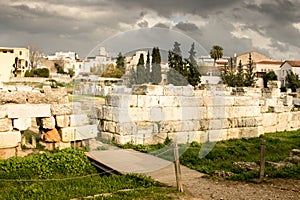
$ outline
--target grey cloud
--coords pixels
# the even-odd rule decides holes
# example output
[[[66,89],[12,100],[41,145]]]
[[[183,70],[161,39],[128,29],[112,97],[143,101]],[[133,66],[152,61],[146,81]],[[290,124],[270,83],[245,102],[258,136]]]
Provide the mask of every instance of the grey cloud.
[[[194,24],[192,23],[180,22],[176,24],[175,27],[176,28],[177,28],[183,31],[199,31],[199,28]]]
[[[146,20],[142,20],[144,21],[138,23],[138,26],[142,28],[148,27],[148,22]]]

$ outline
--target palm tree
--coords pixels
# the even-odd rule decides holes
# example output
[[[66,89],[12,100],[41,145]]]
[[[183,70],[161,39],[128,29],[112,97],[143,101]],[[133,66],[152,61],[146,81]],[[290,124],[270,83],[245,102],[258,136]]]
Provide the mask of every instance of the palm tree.
[[[214,60],[214,65],[215,67],[215,63],[217,59],[222,58],[223,54],[223,48],[221,46],[215,45],[214,45],[211,50],[210,53],[211,58],[215,59]]]

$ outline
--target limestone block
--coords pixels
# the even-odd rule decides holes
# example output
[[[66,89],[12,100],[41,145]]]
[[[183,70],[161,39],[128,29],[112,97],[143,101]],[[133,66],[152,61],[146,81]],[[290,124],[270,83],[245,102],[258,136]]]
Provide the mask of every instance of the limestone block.
[[[219,119],[211,119],[210,121],[209,119],[209,124],[208,129],[211,130],[219,130],[223,128],[223,120]]]
[[[195,140],[196,136],[197,136],[196,131],[188,132],[190,131],[185,131],[181,132],[176,132],[169,134],[169,137],[174,141],[175,141],[179,144],[188,144]]]
[[[164,96],[182,96],[183,94],[183,88],[182,86],[178,86],[168,85],[164,87]],[[185,93],[188,93],[188,91],[185,91]],[[185,89],[188,90],[189,90],[189,88]]]
[[[208,133],[209,142],[215,142],[223,140],[226,140],[227,136],[227,129],[223,129],[219,130],[209,130],[207,131]]]
[[[240,133],[242,138],[246,138],[259,137],[259,134],[258,127],[247,127],[245,128],[241,128],[241,132]]]
[[[60,142],[61,140],[60,134],[59,133],[56,128],[54,128],[50,130],[42,130],[42,139],[46,142]]]
[[[120,135],[133,135],[137,134],[138,130],[138,127],[136,123],[132,122],[127,122],[129,123],[117,123],[111,128],[115,128],[115,131],[112,133],[116,133]],[[152,131],[153,129],[153,128],[150,124],[151,128]],[[113,131],[108,131],[111,132]]]
[[[108,121],[104,121],[103,124],[103,131],[108,132],[116,133],[117,131],[116,132],[117,127],[116,122]]]
[[[259,116],[260,114],[260,107],[258,106],[243,106],[235,107],[236,106],[232,107],[231,117],[237,118],[244,117],[252,117]]]
[[[6,104],[13,104],[11,103],[19,104],[23,104],[27,103],[26,98],[26,96],[27,92],[19,92],[13,91],[11,92],[1,92],[0,95],[0,103],[1,105]]]
[[[51,111],[52,115],[71,115],[73,112],[73,107],[72,103],[67,103],[65,104],[52,104],[51,107]]]
[[[137,95],[146,95],[147,93],[147,85],[145,84],[141,85],[133,85],[132,88],[132,94]]]
[[[286,106],[291,106],[293,103],[293,96],[287,95],[285,96],[284,97],[283,104]]]
[[[268,106],[260,106],[260,112],[263,113],[267,113],[269,108]]]
[[[22,131],[26,130],[31,127],[31,118],[16,118],[18,119],[13,119],[13,126],[14,128],[19,130]]]
[[[211,120],[206,119],[203,119],[199,120],[199,129],[197,130],[204,131],[205,131],[209,129],[210,121]]]
[[[297,112],[292,112],[291,115],[292,119],[290,120],[295,121],[300,121],[300,112],[299,111]]]
[[[277,105],[278,105],[278,99],[276,98],[269,98],[271,99],[266,99],[266,106],[273,106],[273,107]]]
[[[256,127],[258,126],[258,122],[257,122],[256,118],[252,118],[254,117],[250,118],[236,118],[234,121],[235,127]]]
[[[278,88],[273,88],[271,91],[271,93],[272,97],[279,98],[281,94],[280,89]]]
[[[64,149],[69,148],[71,147],[71,143],[69,142],[56,142],[54,145],[55,148],[60,150]]]
[[[204,96],[203,98],[204,106],[220,106],[233,105],[234,101],[234,98],[230,97],[226,98],[228,97],[222,96]]]
[[[108,105],[110,105],[114,107],[125,108],[126,108],[130,107],[131,103],[130,101],[131,99],[131,95],[121,94],[114,94],[110,95],[110,96],[107,101]]]
[[[166,120],[166,117],[164,111],[163,113],[163,108],[159,106],[154,107],[150,108],[150,121],[156,121],[154,122],[162,121]]]
[[[163,111],[165,114],[165,120],[168,121],[177,121],[182,120],[183,113],[182,112],[182,108],[180,107],[165,107],[164,106]]]
[[[277,123],[277,114],[273,113],[263,113],[262,116],[262,122],[263,126],[275,126]]]
[[[251,97],[245,96],[238,96],[240,97],[235,97],[234,101],[234,105],[237,106],[259,106],[259,99],[255,99]]]
[[[158,101],[160,106],[165,107],[171,107],[182,106],[181,102],[180,101],[179,102],[180,98],[179,96],[159,96],[159,101]]]
[[[18,91],[27,92],[31,92],[32,91],[32,87],[28,86],[16,86],[16,90]]]
[[[0,132],[0,148],[8,148],[17,147],[18,145],[21,141],[21,135],[20,131],[10,131],[8,132]]]
[[[197,131],[195,132],[194,141],[201,143],[209,142],[208,141],[208,133],[205,131]]]
[[[138,95],[138,103],[137,101],[138,107],[150,108],[158,105],[159,105],[160,98],[158,97],[160,96],[150,96],[142,95]]]
[[[199,121],[197,120],[186,120],[178,122],[180,123],[180,130],[179,128],[178,132],[183,131],[189,131],[187,132],[193,131],[197,131],[199,127]]]
[[[300,106],[300,98],[293,98],[293,104],[296,106]]]
[[[16,156],[16,154],[17,152],[15,147],[11,148],[7,148],[3,149],[0,148],[0,158],[3,159],[8,159],[8,158]]]
[[[97,137],[97,125],[85,125],[87,126],[71,127],[61,128],[59,132],[61,136],[62,141],[64,142],[68,142],[76,140],[82,140]]]
[[[70,125],[71,127],[76,126],[80,126],[89,124],[89,120],[86,114],[72,114],[74,115],[70,115]]]
[[[7,116],[7,109],[6,105],[0,105],[0,118],[6,118]]]
[[[13,127],[12,124],[12,120],[7,118],[2,118],[4,119],[0,119],[0,132],[12,131]]]
[[[68,127],[70,124],[70,119],[69,115],[58,115],[54,118],[56,118],[56,126],[61,128]]]
[[[226,138],[227,140],[232,139],[240,138],[241,132],[240,134],[241,129],[239,128],[230,128],[232,129],[227,129],[227,138]]]
[[[285,107],[283,106],[275,106],[271,109],[276,113],[281,113],[285,111]]]
[[[292,118],[292,114],[290,113],[278,113],[277,117],[277,121],[276,130],[278,132],[285,131],[288,129],[288,125],[287,127],[289,120],[290,122]]]
[[[204,118],[204,114],[205,116],[206,114],[205,110],[206,111],[205,107],[182,107],[181,111],[182,113],[182,120],[198,120]]]
[[[82,107],[80,102],[72,102],[72,104],[73,112],[71,113],[76,114],[81,114],[82,112]]]
[[[216,106],[214,107],[207,107],[207,119],[221,119],[225,118],[230,117],[231,114],[230,113],[232,109],[230,109],[231,107],[222,106],[218,107]]]
[[[199,107],[204,105],[203,98],[201,97],[192,96],[194,97],[185,96],[181,96],[183,97],[178,97],[178,101],[180,106],[185,107]],[[173,106],[174,106],[178,105],[174,103]]]
[[[276,126],[263,126],[264,133],[272,133],[276,132]]]
[[[108,106],[104,106],[102,107],[103,111],[103,118],[102,119],[108,120],[112,121],[113,119],[113,107]]]
[[[49,117],[45,118],[42,118],[40,119],[41,125],[44,129],[54,129],[55,127],[55,123],[56,125],[55,120],[55,118],[53,117]]]
[[[148,95],[163,96],[164,94],[164,87],[159,85],[147,85],[146,92],[147,96]]]
[[[185,86],[182,86],[182,95],[185,96],[194,96],[194,90],[193,86],[189,85]]]
[[[25,118],[38,117],[51,117],[50,106],[49,104],[37,104],[33,105],[29,104],[8,104],[7,107],[8,118],[22,118],[27,117]]]
[[[142,121],[149,121],[150,117],[149,112],[151,111],[147,108],[133,108],[125,109],[121,108],[113,107],[112,118],[113,121],[118,122],[123,122]]]
[[[32,93],[28,93],[27,96],[27,100],[29,104],[37,104],[48,103],[52,103],[50,102],[46,102],[46,95],[44,93],[38,92],[30,92]]]

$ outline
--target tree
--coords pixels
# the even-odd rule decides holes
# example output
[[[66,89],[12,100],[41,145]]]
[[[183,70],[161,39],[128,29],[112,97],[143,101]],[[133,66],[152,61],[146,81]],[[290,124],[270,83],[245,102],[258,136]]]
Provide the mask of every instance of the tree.
[[[140,54],[139,61],[138,60],[136,75],[137,73],[136,79],[137,77],[137,84],[142,84],[146,82],[145,80],[146,78],[145,66],[143,65],[145,64],[144,61],[144,55],[142,54]]]
[[[118,66],[116,66],[124,75],[125,71],[125,55],[124,57],[120,51],[116,60],[116,65]]]
[[[251,57],[251,53],[249,53],[249,59],[245,74],[245,77],[244,86],[249,87],[254,86],[255,82],[256,82],[254,69],[253,62]]]
[[[135,69],[133,68],[135,67],[132,67],[129,72],[129,78],[128,87],[131,88],[133,84],[134,85],[137,84],[137,74]]]
[[[244,71],[243,66],[241,62],[241,59],[239,62],[236,78],[236,86],[241,87],[244,85],[244,80],[243,82],[244,78]]]
[[[214,45],[211,50],[210,53],[211,58],[215,59],[214,60],[214,66],[216,61],[216,60],[222,58],[223,56],[223,48],[221,46],[215,45]]]
[[[221,78],[224,83],[231,87],[233,87],[237,86],[238,82],[238,74],[235,74],[235,71],[233,65],[232,59],[230,59],[229,67],[227,64],[225,64],[223,69],[221,69]]]
[[[187,72],[186,77],[189,84],[193,86],[198,86],[201,82],[201,75],[196,66],[191,62],[187,59],[186,60],[186,64],[187,62],[186,66]]]
[[[265,74],[264,75],[263,77],[264,87],[267,88],[267,85],[268,81],[274,80],[278,80],[278,78],[274,71],[271,71]]]
[[[103,77],[112,78],[121,78],[123,74],[119,68],[118,68],[113,64],[108,64],[105,69],[101,76]]]
[[[196,56],[195,45],[196,44],[192,43],[190,51],[189,52],[188,51],[189,55],[188,59],[189,61],[193,66],[197,66],[197,62],[195,58]]]
[[[42,58],[43,53],[41,49],[38,47],[34,45],[30,45],[32,46],[29,46],[29,56],[30,64],[32,69],[36,69],[40,63]]]
[[[296,89],[300,87],[300,85],[299,76],[291,71],[290,70],[287,74],[286,80],[287,82],[287,88],[291,88],[293,92],[296,92]]]
[[[161,64],[160,66],[161,61],[161,57],[160,52],[158,47],[154,47],[152,51],[152,60],[151,64],[152,62],[151,78],[151,82],[154,84],[158,84],[160,83],[162,79],[161,74]]]
[[[150,54],[148,50],[146,64],[145,75],[145,79],[146,83],[152,82],[151,81],[151,71],[150,58]]]
[[[175,42],[174,45],[173,50],[168,52],[168,58],[169,70],[167,75],[168,81],[168,83],[175,85],[187,85],[187,80],[185,79],[186,71],[185,66],[186,68],[186,63],[183,61],[181,53],[180,44],[177,42]]]

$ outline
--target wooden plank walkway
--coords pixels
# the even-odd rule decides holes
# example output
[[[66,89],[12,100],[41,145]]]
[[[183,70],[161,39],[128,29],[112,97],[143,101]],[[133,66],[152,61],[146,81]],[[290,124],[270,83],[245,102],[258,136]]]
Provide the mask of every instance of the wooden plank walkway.
[[[168,161],[149,154],[143,153],[128,149],[112,149],[114,150],[93,151],[86,153],[89,158],[95,161],[105,168],[117,173],[124,174],[132,173],[143,174],[152,177],[153,179],[170,186],[176,186],[175,171],[173,162]],[[191,169],[181,165],[181,168],[183,184],[187,183],[190,179],[199,178],[203,176],[203,174]]]

